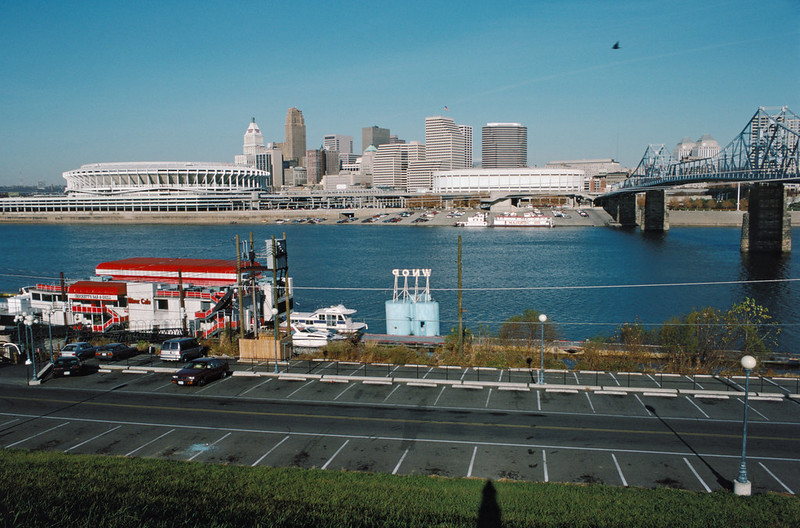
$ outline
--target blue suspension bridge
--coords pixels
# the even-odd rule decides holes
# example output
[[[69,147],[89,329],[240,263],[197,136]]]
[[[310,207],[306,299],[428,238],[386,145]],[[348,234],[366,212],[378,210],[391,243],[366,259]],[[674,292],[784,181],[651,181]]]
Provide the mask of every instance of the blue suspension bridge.
[[[742,251],[789,251],[791,222],[786,208],[783,184],[800,182],[800,117],[786,107],[774,108],[760,107],[737,137],[712,157],[678,159],[663,145],[649,145],[637,167],[626,180],[612,187],[606,194],[595,199],[595,203],[601,205],[622,225],[637,225],[636,193],[645,193],[645,208],[640,222],[643,230],[652,231],[668,230],[668,216],[663,189],[694,183],[750,183],[749,211],[744,214],[742,229]]]

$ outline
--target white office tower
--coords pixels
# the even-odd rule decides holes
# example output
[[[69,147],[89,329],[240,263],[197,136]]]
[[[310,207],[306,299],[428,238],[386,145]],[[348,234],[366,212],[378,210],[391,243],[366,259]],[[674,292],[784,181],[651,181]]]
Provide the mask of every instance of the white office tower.
[[[330,151],[335,151],[341,154],[353,154],[353,136],[348,136],[336,134],[329,134],[324,136],[323,141],[323,149]]]
[[[482,167],[487,169],[502,168],[523,168],[527,166],[527,128],[519,123],[487,123],[482,129]]]
[[[457,125],[464,138],[465,142],[465,168],[472,168],[473,164],[473,127],[469,125],[463,125]]]
[[[697,159],[711,158],[717,155],[720,151],[720,147],[717,141],[709,134],[704,134],[696,141],[691,153],[691,157]]]
[[[425,160],[426,145],[422,145],[417,140],[406,144],[383,144],[379,146],[373,161],[373,186],[406,190],[407,186],[408,170],[410,162]]]
[[[692,151],[696,145],[694,141],[690,137],[686,136],[678,143],[673,151],[673,157],[675,161],[683,161],[687,159],[691,156]]]
[[[257,163],[256,159],[257,155],[264,154],[267,150],[264,145],[264,139],[259,127],[256,123],[253,117],[244,135],[243,146],[243,154],[235,156],[235,163],[241,165],[246,165],[255,168]]]
[[[466,168],[465,151],[465,139],[463,134],[452,118],[440,116],[434,116],[425,118],[425,134],[426,160],[432,161],[436,160],[442,162],[437,170],[453,170]]]

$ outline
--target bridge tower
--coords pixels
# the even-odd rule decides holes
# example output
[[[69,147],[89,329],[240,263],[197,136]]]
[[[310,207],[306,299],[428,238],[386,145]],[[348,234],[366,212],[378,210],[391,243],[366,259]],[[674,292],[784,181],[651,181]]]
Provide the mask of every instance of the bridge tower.
[[[743,217],[741,236],[741,252],[758,252],[787,253],[791,251],[791,216],[785,205],[786,201],[784,185],[780,183],[772,182],[768,183],[756,183],[751,186],[748,210]]]
[[[665,191],[661,189],[654,189],[645,191],[645,199],[643,219],[641,226],[642,231],[661,232],[669,230],[669,216],[666,205]]]

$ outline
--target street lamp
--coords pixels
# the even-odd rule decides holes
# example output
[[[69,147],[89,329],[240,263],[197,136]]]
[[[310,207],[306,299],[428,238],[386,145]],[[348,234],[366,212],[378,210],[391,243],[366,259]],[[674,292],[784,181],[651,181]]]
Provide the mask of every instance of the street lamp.
[[[271,311],[273,316],[274,336],[275,358],[275,374],[279,373],[278,362],[279,357],[278,354],[278,348],[280,340],[279,328],[278,321],[278,308],[273,307]],[[274,242],[273,247],[274,249]]]
[[[48,321],[49,343],[50,354],[52,363],[54,360],[53,346],[52,335],[52,330],[51,319],[54,312],[48,309],[43,312],[43,316],[47,315]]]
[[[23,337],[22,334],[21,325],[23,324],[24,318],[22,315],[18,314],[14,316],[14,321],[17,327],[17,337],[18,343],[20,347],[23,347],[23,355],[24,353]],[[27,339],[27,334],[25,336]]]
[[[33,367],[33,373],[32,378],[33,382],[38,383],[38,378],[36,364],[36,358],[34,348],[33,330],[32,327],[34,323],[34,316],[31,314],[27,314],[24,319],[24,323],[27,328],[26,335],[27,339],[27,332],[30,332],[30,345],[28,351],[29,362],[31,360]]]
[[[547,320],[547,316],[544,314],[539,314],[539,320],[541,323],[541,351],[540,358],[541,360],[540,365],[539,380],[539,384],[544,384],[544,324]]]
[[[741,496],[751,496],[751,482],[747,479],[746,464],[746,444],[747,424],[749,385],[749,376],[751,371],[756,365],[756,360],[753,356],[747,355],[741,358],[741,364],[745,371],[745,393],[742,440],[742,451],[740,467],[738,476],[734,482],[734,494]]]

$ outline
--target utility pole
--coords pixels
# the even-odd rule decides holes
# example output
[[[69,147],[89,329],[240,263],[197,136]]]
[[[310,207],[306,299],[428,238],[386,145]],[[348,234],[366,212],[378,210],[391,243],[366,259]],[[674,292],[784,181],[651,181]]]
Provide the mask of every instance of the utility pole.
[[[463,355],[463,320],[462,297],[462,260],[461,237],[459,234],[458,239],[458,313],[458,351],[460,355]]]
[[[259,321],[258,319],[259,315],[257,303],[256,281],[255,262],[255,254],[253,240],[253,234],[251,230],[250,235],[250,239],[249,256],[252,281],[252,299],[254,323],[254,339],[259,339]]]
[[[238,315],[239,331],[239,335],[242,340],[244,337],[244,324],[242,316],[242,285],[241,262],[241,249],[239,236],[237,233],[236,238],[236,261],[237,283]]]

